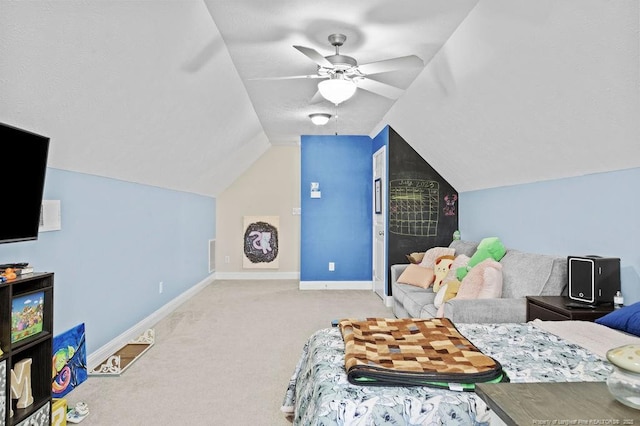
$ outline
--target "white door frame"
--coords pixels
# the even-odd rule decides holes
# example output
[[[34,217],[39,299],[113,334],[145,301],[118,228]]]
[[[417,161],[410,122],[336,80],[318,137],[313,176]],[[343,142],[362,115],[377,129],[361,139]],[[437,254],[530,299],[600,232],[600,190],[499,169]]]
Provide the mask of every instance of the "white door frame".
[[[392,299],[387,290],[387,256],[386,249],[387,245],[386,224],[387,211],[386,194],[387,181],[386,170],[386,147],[384,146],[377,151],[372,155],[373,167],[372,186],[373,190],[372,205],[372,225],[373,229],[372,238],[372,271],[373,291],[381,297],[386,306],[392,306]],[[379,196],[380,196],[381,214],[376,214],[376,187],[375,182],[379,177],[381,183]]]

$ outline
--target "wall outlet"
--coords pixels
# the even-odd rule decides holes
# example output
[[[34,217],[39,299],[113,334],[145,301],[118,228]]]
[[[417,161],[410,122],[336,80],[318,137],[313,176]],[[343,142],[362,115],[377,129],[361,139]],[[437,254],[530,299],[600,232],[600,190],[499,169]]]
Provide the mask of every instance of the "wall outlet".
[[[230,262],[230,256],[226,255],[228,256],[225,256],[224,260],[225,264],[229,264]]]
[[[163,282],[161,282],[163,281],[159,282],[159,286],[158,291],[159,289],[159,294],[162,294],[163,292]]]
[[[328,266],[328,270],[331,271],[335,271],[335,263],[333,262],[329,262]]]

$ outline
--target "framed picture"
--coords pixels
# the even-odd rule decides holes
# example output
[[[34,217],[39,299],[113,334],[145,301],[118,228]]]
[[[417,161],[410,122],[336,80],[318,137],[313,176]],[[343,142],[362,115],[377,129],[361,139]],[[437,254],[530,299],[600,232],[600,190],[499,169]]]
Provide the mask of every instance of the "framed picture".
[[[381,180],[382,179],[378,178],[374,180],[374,204],[375,214],[381,214],[382,212],[382,203],[381,184]]]
[[[243,268],[256,268],[279,269],[279,249],[278,245],[279,241],[279,216],[244,216],[244,226],[245,230],[243,240],[244,245]]]

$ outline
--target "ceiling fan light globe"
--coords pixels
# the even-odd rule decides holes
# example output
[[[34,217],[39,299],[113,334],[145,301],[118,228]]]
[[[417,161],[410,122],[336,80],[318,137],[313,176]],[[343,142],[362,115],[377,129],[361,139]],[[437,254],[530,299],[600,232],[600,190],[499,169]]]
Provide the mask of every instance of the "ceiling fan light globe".
[[[320,93],[324,98],[337,105],[347,100],[353,96],[357,88],[356,84],[352,81],[344,79],[329,79],[318,83],[318,89]]]
[[[314,113],[309,115],[310,120],[311,119],[312,123],[319,126],[327,124],[329,120],[331,117],[331,115],[326,113]]]

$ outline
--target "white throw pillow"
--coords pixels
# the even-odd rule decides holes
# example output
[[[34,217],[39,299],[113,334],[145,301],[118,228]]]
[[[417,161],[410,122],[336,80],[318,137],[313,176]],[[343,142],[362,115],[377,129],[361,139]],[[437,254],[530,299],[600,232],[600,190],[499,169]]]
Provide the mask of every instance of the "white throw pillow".
[[[420,266],[433,269],[435,265],[435,260],[440,257],[446,255],[455,255],[455,249],[447,247],[433,247],[426,251],[422,260],[420,263]]]

